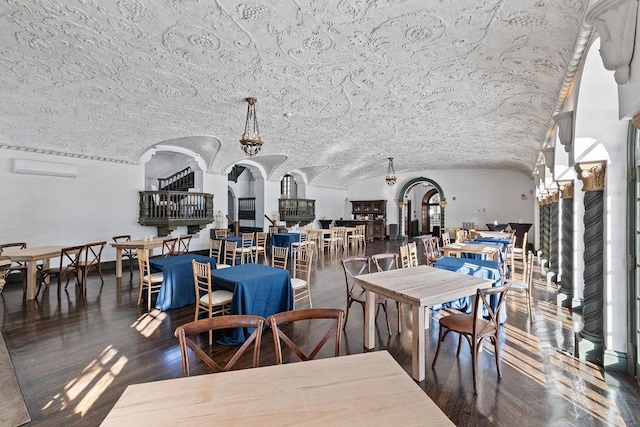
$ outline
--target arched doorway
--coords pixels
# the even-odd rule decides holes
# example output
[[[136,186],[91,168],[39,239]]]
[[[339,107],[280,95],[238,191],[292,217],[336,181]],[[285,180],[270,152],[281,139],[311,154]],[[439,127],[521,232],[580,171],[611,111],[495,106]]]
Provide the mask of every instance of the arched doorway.
[[[434,228],[438,227],[438,228],[442,227],[440,219],[442,210],[440,203],[440,194],[435,187],[429,186],[429,188],[422,198],[421,211],[421,226],[420,228],[421,234],[431,234],[434,232]]]
[[[410,180],[401,187],[396,202],[398,209],[399,226],[398,230],[399,236],[403,237],[408,235],[412,212],[412,207],[413,201],[408,197],[410,192],[417,186],[421,186],[425,184],[433,187],[433,191],[430,197],[434,198],[437,193],[439,211],[434,213],[434,218],[429,224],[430,231],[439,234],[440,230],[444,228],[445,220],[445,214],[446,198],[441,186],[434,180],[424,177],[418,177]]]

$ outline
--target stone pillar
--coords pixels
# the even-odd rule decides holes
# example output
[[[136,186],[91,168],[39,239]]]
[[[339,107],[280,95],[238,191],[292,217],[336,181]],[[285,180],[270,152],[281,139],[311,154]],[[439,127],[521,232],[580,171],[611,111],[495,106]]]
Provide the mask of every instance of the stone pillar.
[[[548,268],[549,254],[549,238],[550,218],[549,201],[549,197],[545,196],[541,201],[541,227],[540,234],[542,254],[542,259],[541,266],[544,268],[546,265]]]
[[[604,322],[604,300],[603,296],[604,280],[604,258],[603,254],[604,242],[604,189],[606,162],[602,161],[580,163],[575,165],[578,176],[583,183],[585,213],[584,214],[584,266],[584,302],[582,314],[583,320],[583,327],[576,335],[576,356],[593,363],[603,366],[604,340],[603,326]]]
[[[562,202],[561,209],[562,224],[561,235],[562,235],[560,252],[562,261],[561,266],[557,303],[563,307],[571,308],[573,296],[573,255],[574,247],[573,243],[574,225],[573,202],[574,180],[564,180],[558,182]]]
[[[398,208],[398,234],[397,239],[401,241],[404,235],[404,222],[403,209],[405,205],[405,203],[401,201],[396,201],[396,204]]]
[[[549,205],[548,205],[550,221],[549,230],[549,267],[547,277],[547,279],[557,283],[557,278],[559,271],[559,192],[555,191],[549,195]]]

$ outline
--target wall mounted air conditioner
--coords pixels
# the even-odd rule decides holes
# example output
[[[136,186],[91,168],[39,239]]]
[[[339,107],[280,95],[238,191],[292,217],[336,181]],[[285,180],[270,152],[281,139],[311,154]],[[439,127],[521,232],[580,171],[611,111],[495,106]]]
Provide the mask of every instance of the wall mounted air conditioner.
[[[13,172],[17,174],[26,174],[39,175],[74,178],[77,177],[77,166],[72,164],[41,161],[22,159],[13,159]]]

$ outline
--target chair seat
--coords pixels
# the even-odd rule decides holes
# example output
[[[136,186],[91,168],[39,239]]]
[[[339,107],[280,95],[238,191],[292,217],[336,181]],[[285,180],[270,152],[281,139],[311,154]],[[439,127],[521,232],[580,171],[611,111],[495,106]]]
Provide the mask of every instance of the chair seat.
[[[158,283],[163,281],[163,273],[161,272],[156,272],[158,273],[153,273],[150,275],[145,275],[143,278],[144,281],[149,281],[152,283]]]
[[[214,306],[231,303],[233,298],[233,293],[229,291],[225,290],[218,290],[211,292],[212,298],[212,305]],[[200,298],[200,302],[206,305],[210,304],[209,303],[208,294],[205,294]]]
[[[216,264],[216,269],[220,269],[229,268],[231,267],[231,265],[225,264]]]
[[[307,286],[307,282],[305,280],[298,278],[291,278],[291,283],[292,287],[294,290],[304,288]]]
[[[492,326],[488,320],[480,318],[475,318],[474,316],[466,314],[454,314],[442,318],[439,320],[440,324],[453,331],[468,334],[472,334],[473,330],[473,323],[474,319],[478,322],[477,331],[483,330],[483,335],[490,335],[495,331],[495,327]]]
[[[524,290],[528,289],[528,284],[524,282],[515,280],[510,280],[506,282],[511,286],[512,289],[520,289]]]
[[[355,301],[361,303],[365,303],[366,298],[365,293],[366,291],[362,288],[358,286],[354,286],[354,287],[351,291],[351,298]],[[375,294],[375,299],[376,303],[384,301],[387,298],[378,294]]]
[[[257,251],[255,250],[261,251],[265,250],[265,247],[261,246],[253,246],[249,248],[252,249],[250,250]]]

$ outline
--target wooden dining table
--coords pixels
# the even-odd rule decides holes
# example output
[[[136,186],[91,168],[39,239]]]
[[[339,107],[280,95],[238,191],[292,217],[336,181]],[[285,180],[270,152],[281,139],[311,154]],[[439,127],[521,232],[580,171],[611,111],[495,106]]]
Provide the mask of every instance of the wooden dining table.
[[[37,261],[43,261],[43,268],[48,269],[50,264],[50,259],[60,257],[63,246],[44,246],[42,247],[34,247],[12,251],[5,252],[4,255],[8,256],[12,262],[27,262],[26,293],[26,300],[32,300],[36,298],[37,284]]]
[[[356,282],[365,289],[365,331],[364,339],[365,348],[370,349],[375,348],[375,293],[411,306],[412,314],[412,375],[415,380],[422,382],[425,378],[425,368],[426,358],[425,351],[426,335],[425,328],[429,328],[425,318],[425,309],[430,306],[444,303],[475,294],[477,289],[492,286],[493,281],[464,274],[440,269],[424,265],[415,267],[404,268],[355,276]]]
[[[442,247],[445,256],[449,256],[460,257],[462,253],[467,253],[484,255],[489,260],[500,262],[500,247],[495,245],[489,245],[470,243],[452,243]]]
[[[153,253],[153,249],[162,246],[164,239],[160,238],[155,238],[151,240],[144,240],[144,239],[110,243],[111,246],[115,248],[116,252],[116,278],[122,278],[122,254],[124,250],[146,249],[150,250],[150,255],[154,254]]]
[[[408,375],[386,350],[345,356],[159,381],[128,386],[120,398],[102,423],[103,427],[152,425],[159,426],[192,425],[277,426],[284,424],[304,426],[349,425],[455,426],[444,413]]]

